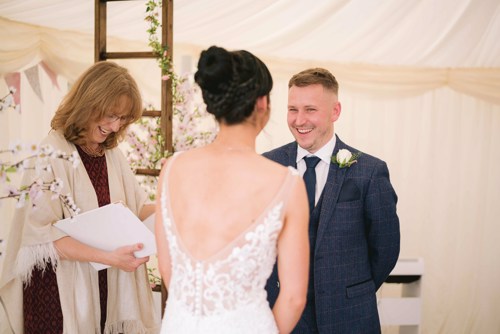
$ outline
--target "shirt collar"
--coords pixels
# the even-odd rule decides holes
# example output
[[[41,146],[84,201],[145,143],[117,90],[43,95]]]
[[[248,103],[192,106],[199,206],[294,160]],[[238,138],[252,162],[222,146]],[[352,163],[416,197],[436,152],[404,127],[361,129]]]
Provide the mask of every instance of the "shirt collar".
[[[336,136],[337,135],[333,134],[332,138],[322,147],[316,152],[313,154],[310,153],[306,150],[298,145],[297,146],[297,156],[296,161],[297,163],[305,157],[307,156],[311,156],[313,155],[319,157],[320,159],[328,164],[330,163],[333,150],[334,150],[336,143]]]

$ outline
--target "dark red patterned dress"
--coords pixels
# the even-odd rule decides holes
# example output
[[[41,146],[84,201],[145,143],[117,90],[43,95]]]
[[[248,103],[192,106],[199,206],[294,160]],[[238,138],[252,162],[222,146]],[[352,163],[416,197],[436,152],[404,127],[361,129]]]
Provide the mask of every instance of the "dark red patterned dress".
[[[44,271],[35,268],[29,285],[23,287],[23,306],[25,334],[55,334],[63,332],[63,320],[58,289],[55,271],[50,266]],[[99,207],[110,203],[110,195],[106,160],[105,156],[99,157],[93,157],[88,155],[77,145],[78,152],[86,169],[97,196]],[[99,273],[99,282],[101,317],[101,331],[103,332],[106,319],[107,293],[107,270],[101,270]]]

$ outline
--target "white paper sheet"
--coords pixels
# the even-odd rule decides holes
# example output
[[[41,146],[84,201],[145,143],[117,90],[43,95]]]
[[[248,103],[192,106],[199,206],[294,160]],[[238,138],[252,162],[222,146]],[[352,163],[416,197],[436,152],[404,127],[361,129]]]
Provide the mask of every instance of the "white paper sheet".
[[[137,243],[144,243],[143,249],[134,253],[135,257],[143,257],[152,255],[156,253],[156,247],[154,234],[148,228],[132,211],[120,203],[113,203],[75,216],[77,217],[60,220],[54,225],[73,238],[87,245],[107,251],[112,251],[120,247]],[[108,265],[91,262],[92,266],[97,270],[105,269],[111,266]]]
[[[146,218],[143,222],[154,235],[155,233],[155,213],[153,213],[153,214]]]

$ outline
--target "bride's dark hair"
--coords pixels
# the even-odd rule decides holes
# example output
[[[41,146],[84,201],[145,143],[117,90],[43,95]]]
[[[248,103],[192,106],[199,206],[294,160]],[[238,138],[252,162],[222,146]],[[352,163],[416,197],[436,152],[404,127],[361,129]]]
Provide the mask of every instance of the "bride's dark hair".
[[[198,64],[198,70],[195,75],[195,81],[201,88],[204,100],[207,106],[207,111],[215,116],[218,121],[223,121],[227,124],[238,124],[251,115],[258,97],[269,96],[273,83],[272,77],[266,65],[258,58],[249,52],[244,50],[230,52],[221,47],[211,46],[210,48],[202,52]]]

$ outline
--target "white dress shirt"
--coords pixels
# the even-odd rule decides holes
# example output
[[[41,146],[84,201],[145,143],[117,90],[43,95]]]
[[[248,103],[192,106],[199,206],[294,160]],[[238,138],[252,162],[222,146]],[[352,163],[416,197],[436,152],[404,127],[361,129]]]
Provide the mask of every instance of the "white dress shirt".
[[[297,169],[302,177],[307,168],[303,157],[316,156],[322,160],[315,166],[316,178],[315,201],[315,206],[318,201],[325,186],[331,161],[331,157],[336,143],[336,138],[335,133],[330,140],[321,148],[316,152],[312,154],[298,145],[297,148],[297,159],[296,157]]]

